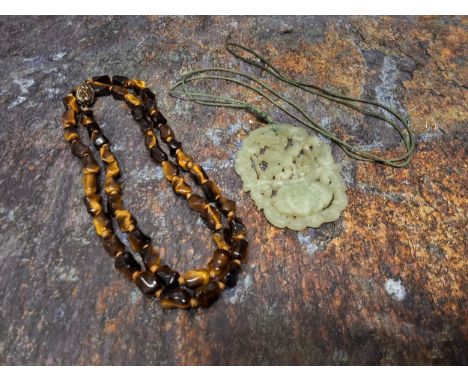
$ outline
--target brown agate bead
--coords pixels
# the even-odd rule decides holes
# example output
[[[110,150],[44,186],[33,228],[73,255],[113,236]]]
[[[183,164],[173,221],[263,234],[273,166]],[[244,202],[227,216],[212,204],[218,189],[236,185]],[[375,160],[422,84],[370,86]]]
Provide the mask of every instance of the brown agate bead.
[[[64,128],[69,127],[75,127],[77,122],[76,116],[76,112],[72,109],[68,109],[63,113],[62,118],[62,124]]]
[[[97,235],[103,238],[109,237],[113,232],[111,223],[108,217],[102,212],[93,217],[93,224],[95,228]]]
[[[193,159],[182,150],[180,149],[176,151],[176,156],[178,165],[184,170],[186,171],[191,167],[193,163]]]
[[[106,173],[104,184],[104,187],[106,194],[111,195],[115,195],[120,193],[121,189],[121,185],[115,180],[113,176],[112,176],[108,173]]]
[[[208,179],[208,177],[203,169],[200,165],[196,164],[195,164],[191,167],[190,171],[197,185],[201,185],[207,181]]]
[[[232,245],[232,257],[234,260],[238,260],[242,262],[244,262],[245,261],[247,257],[248,243],[246,240],[242,239],[234,239]]]
[[[213,257],[208,264],[208,268],[216,275],[219,275],[224,268],[225,270],[225,268],[230,260],[230,256],[228,251],[219,248],[214,251]]]
[[[70,127],[66,127],[65,129],[64,127],[64,136],[67,142],[71,143],[72,142],[75,140],[78,140],[80,136],[79,135],[75,128]]]
[[[188,199],[188,204],[190,208],[198,212],[202,212],[204,211],[207,204],[206,200],[202,197],[198,195],[194,194],[192,194]]]
[[[83,144],[78,140],[74,140],[70,145],[72,154],[76,157],[83,160],[86,155],[91,155],[91,152],[89,148]]]
[[[205,221],[210,229],[215,230],[222,228],[222,225],[221,216],[217,209],[213,206],[208,204],[201,214],[201,216]]]
[[[108,84],[95,80],[94,79],[91,83],[94,93],[97,96],[106,96],[110,94],[110,84]]]
[[[130,252],[125,252],[118,254],[115,258],[114,266],[118,270],[123,274],[129,279],[131,279],[135,272],[140,272],[141,268],[140,264],[138,263]]]
[[[190,302],[191,297],[189,293],[185,290],[181,288],[175,289],[164,289],[159,298],[160,298],[160,306],[166,309],[179,308],[189,309],[191,305]]]
[[[76,97],[72,94],[67,94],[63,99],[63,103],[66,109],[68,109],[72,110],[76,113],[78,113],[80,110]]]
[[[166,124],[159,126],[160,135],[162,140],[165,142],[167,142],[173,139],[174,139],[174,134],[170,126]]]
[[[132,231],[128,233],[128,238],[131,246],[134,251],[138,252],[142,251],[145,246],[151,243],[151,238],[143,233],[138,227],[135,227]]]
[[[166,160],[161,163],[164,175],[168,181],[172,182],[172,180],[174,177],[178,175],[178,169],[176,165],[175,165],[171,162],[167,160]]]
[[[192,188],[187,184],[183,178],[176,176],[175,176],[172,181],[172,187],[174,191],[176,194],[181,196],[186,197],[191,194]]]
[[[219,281],[226,285],[226,287],[233,287],[236,285],[239,271],[240,271],[240,266],[237,261],[234,261],[234,260],[229,262],[225,269],[221,272],[217,278]]]
[[[95,82],[97,82],[108,85],[111,85],[112,83],[110,76],[106,75],[101,75],[103,76],[96,76],[92,77],[92,81]]]
[[[147,270],[153,272],[153,273],[156,271],[160,264],[160,256],[157,250],[151,245],[146,245],[140,252],[143,262]]]
[[[108,254],[114,257],[121,253],[125,252],[125,247],[124,245],[118,237],[118,236],[114,234],[114,233],[104,239],[103,240],[103,244],[105,249]]]
[[[167,121],[163,115],[161,113],[156,107],[153,103],[153,106],[149,109],[148,114],[151,120],[152,121],[153,121],[156,126],[160,126],[165,124],[168,122]]]
[[[176,151],[180,149],[182,145],[181,146],[181,142],[180,142],[175,139],[171,139],[167,144],[169,148],[169,151],[171,156],[175,156],[176,155]]]
[[[149,130],[145,132],[145,144],[148,149],[151,149],[157,146],[157,139],[153,131]]]
[[[89,196],[85,196],[83,199],[88,213],[94,216],[102,212],[102,199],[100,195],[96,194],[93,194]]]
[[[140,290],[141,290],[143,294],[148,295],[153,295],[161,288],[160,284],[156,278],[152,273],[148,272],[142,272],[137,275],[135,279],[135,283]]]
[[[107,208],[109,213],[113,216],[115,216],[117,211],[120,210],[124,210],[124,207],[122,198],[120,194],[116,194],[114,195],[108,195],[107,202]]]
[[[114,210],[115,212],[115,216],[118,224],[121,231],[127,233],[133,231],[135,228],[136,221],[128,210],[120,209]],[[117,199],[116,198],[115,202],[120,203],[122,202]]]
[[[233,218],[229,220],[229,225],[231,233],[233,238],[240,237],[242,238],[245,234],[245,226],[242,221],[239,217],[233,217]]]
[[[190,288],[194,289],[207,284],[210,280],[210,276],[209,271],[205,269],[200,269],[202,270],[193,270],[189,271],[184,275],[185,285],[189,287]]]
[[[127,89],[123,87],[116,85],[112,85],[110,89],[111,91],[111,93],[114,99],[123,100],[124,100],[126,95],[129,93]]]
[[[83,179],[84,194],[88,197],[92,195],[97,193],[98,181],[98,179],[97,174],[93,173],[87,173],[89,174],[84,174],[82,179]]]
[[[207,199],[211,202],[215,201],[217,199],[221,196],[221,192],[219,188],[214,181],[210,180],[208,180],[202,184],[201,187],[203,190]]]
[[[123,87],[127,86],[127,84],[129,80],[127,77],[118,75],[114,75],[113,77],[112,75],[112,85],[115,85]]]
[[[168,160],[167,154],[160,148],[160,147],[156,146],[150,149],[150,155],[154,161],[155,160],[157,163],[161,164],[164,162]]]
[[[100,129],[96,129],[91,132],[91,140],[94,146],[99,149],[102,145],[107,144],[108,144],[108,140],[106,136],[104,135]]]
[[[236,211],[236,203],[233,201],[221,195],[220,195],[218,199],[217,198],[216,203],[218,207],[225,216],[226,216],[230,213],[235,213]]]
[[[170,289],[177,288],[179,285],[179,278],[180,276],[178,272],[173,270],[168,266],[166,265],[161,265],[157,270],[155,274],[156,275],[158,279],[164,287],[165,288]]]
[[[195,292],[194,296],[198,301],[199,306],[207,308],[215,302],[219,298],[221,291],[219,285],[216,281],[212,281],[207,284],[198,288]]]

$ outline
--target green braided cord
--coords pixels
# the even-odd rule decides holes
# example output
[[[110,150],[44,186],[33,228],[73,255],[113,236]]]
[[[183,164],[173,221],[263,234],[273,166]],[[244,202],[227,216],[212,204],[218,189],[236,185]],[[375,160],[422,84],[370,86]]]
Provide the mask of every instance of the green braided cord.
[[[217,67],[195,70],[188,73],[172,87],[169,93],[172,96],[192,101],[202,105],[220,107],[226,107],[245,110],[253,114],[263,122],[268,123],[274,122],[268,114],[262,111],[255,106],[233,98],[192,91],[187,88],[188,83],[203,80],[222,80],[240,85],[256,93],[294,119],[310,128],[335,143],[347,154],[354,159],[379,163],[393,167],[404,167],[408,165],[412,158],[415,146],[415,139],[407,121],[395,111],[388,107],[377,102],[373,101],[349,97],[335,93],[312,84],[305,83],[286,77],[268,61],[257,53],[236,43],[226,43],[226,49],[234,56],[247,63],[257,67],[283,82],[306,92],[350,108],[368,116],[376,118],[389,124],[397,131],[405,146],[406,154],[388,159],[377,156],[369,152],[362,151],[337,137],[313,121],[304,110],[284,96],[280,95],[265,83],[250,75],[236,70]],[[358,104],[371,105],[383,109],[397,120],[402,126],[380,114],[371,111],[358,106]],[[256,60],[250,59],[236,52],[234,48],[240,49],[253,55]],[[232,74],[249,80],[257,86],[254,86],[241,80],[230,77]],[[286,103],[297,112],[294,113],[284,107],[280,102]]]

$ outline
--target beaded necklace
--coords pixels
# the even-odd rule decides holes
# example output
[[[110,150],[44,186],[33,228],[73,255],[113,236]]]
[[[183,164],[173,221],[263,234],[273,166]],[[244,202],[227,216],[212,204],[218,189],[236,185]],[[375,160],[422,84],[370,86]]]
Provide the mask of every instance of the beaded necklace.
[[[143,81],[119,76],[110,77],[106,75],[92,78],[74,89],[62,99],[66,109],[62,118],[65,140],[70,143],[72,154],[80,159],[83,165],[84,202],[93,222],[97,235],[102,238],[105,250],[114,258],[115,267],[138,287],[144,295],[158,297],[162,308],[184,308],[207,307],[217,300],[223,288],[235,286],[241,263],[246,260],[248,243],[245,239],[246,232],[242,220],[235,215],[236,204],[222,195],[220,189],[207,175],[201,166],[194,163],[192,158],[183,151],[181,143],[175,139],[173,131],[157,107],[155,97]],[[145,144],[152,159],[161,166],[165,178],[170,182],[175,193],[186,200],[190,208],[200,213],[207,225],[213,232],[212,237],[217,247],[206,268],[189,271],[182,276],[167,265],[160,264],[160,253],[151,243],[151,238],[139,229],[136,220],[124,206],[121,194],[122,188],[119,181],[120,169],[108,140],[96,122],[91,109],[96,97],[109,96],[127,103],[134,119],[139,125],[145,139]],[[104,190],[107,200],[107,209],[104,205],[98,180],[101,168],[89,147],[82,143],[77,129],[78,125],[84,126],[105,167]],[[132,253],[128,251],[113,229],[112,221],[115,220],[121,232],[126,234],[132,250],[138,254],[141,261],[137,261]],[[190,173],[197,186],[201,187],[205,197],[192,193],[192,188],[178,170]],[[159,131],[160,139],[168,146],[170,155],[175,158],[173,163],[159,145],[155,131]]]

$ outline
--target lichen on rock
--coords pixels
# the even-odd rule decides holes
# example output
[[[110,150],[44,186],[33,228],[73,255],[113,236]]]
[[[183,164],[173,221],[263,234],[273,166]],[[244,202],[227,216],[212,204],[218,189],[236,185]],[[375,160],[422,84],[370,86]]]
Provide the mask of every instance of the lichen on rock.
[[[341,166],[334,161],[330,145],[309,134],[304,128],[281,124],[271,124],[252,131],[243,142],[242,147],[238,152],[236,158],[235,169],[243,181],[243,190],[249,192],[259,210],[263,210],[266,217],[271,224],[281,228],[285,227],[295,230],[302,230],[308,227],[318,228],[322,223],[336,221],[347,204],[346,187],[341,176]]]

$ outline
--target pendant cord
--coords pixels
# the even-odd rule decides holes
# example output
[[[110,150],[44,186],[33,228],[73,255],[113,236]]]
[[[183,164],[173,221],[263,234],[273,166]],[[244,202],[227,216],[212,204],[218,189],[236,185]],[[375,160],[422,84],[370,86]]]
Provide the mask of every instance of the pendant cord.
[[[169,94],[174,97],[192,101],[205,106],[224,107],[244,110],[256,116],[262,123],[274,123],[273,119],[266,113],[254,105],[232,98],[189,90],[188,84],[195,81],[212,80],[220,80],[234,83],[248,89],[261,96],[288,115],[336,144],[347,154],[354,159],[378,163],[398,168],[407,166],[411,161],[415,146],[415,139],[408,122],[400,114],[388,107],[376,101],[354,98],[327,90],[315,85],[302,82],[288,77],[283,74],[262,56],[250,49],[236,43],[227,43],[225,47],[235,57],[266,72],[275,78],[289,85],[300,89],[306,92],[342,105],[366,115],[388,123],[397,131],[405,146],[405,154],[391,158],[384,158],[367,151],[362,150],[340,139],[332,133],[313,121],[306,111],[284,96],[275,91],[270,86],[249,74],[232,69],[216,67],[194,70],[186,74],[170,89]],[[383,110],[391,116],[393,120],[381,114],[359,106],[359,104],[374,106]],[[243,77],[258,86],[254,86],[231,76]],[[293,112],[284,107],[281,102],[290,106],[296,111]],[[254,59],[248,57],[242,53],[250,54]]]

